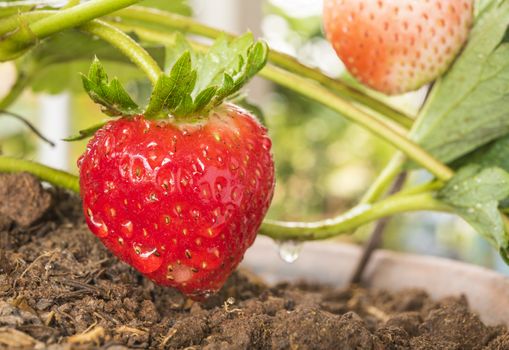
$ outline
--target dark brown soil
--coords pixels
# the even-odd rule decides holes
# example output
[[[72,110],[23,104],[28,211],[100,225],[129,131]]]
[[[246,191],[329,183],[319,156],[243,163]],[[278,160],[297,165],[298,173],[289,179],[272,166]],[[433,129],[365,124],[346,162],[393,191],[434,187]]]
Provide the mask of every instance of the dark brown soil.
[[[509,334],[504,327],[486,327],[468,308],[467,300],[461,297],[433,302],[423,290],[409,290],[394,294],[358,288],[338,289],[311,284],[282,284],[270,287],[244,270],[235,273],[221,292],[204,303],[191,302],[173,290],[156,286],[110,255],[84,225],[77,200],[62,191],[43,191],[36,182],[17,176],[25,185],[1,183],[7,179],[3,175],[0,179],[0,196],[0,218],[4,216],[4,224],[0,225],[0,349],[30,348],[67,349],[83,349],[96,348],[116,350],[129,348],[208,349],[486,349],[509,349]],[[44,204],[49,193],[53,204],[41,219],[41,205],[26,203],[28,193],[37,194],[32,200]],[[13,186],[18,192],[1,190]]]

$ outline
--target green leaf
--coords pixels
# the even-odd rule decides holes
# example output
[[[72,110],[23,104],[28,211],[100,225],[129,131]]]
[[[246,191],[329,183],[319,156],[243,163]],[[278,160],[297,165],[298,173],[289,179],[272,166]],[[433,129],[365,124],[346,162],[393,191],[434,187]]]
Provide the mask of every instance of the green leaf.
[[[77,135],[73,135],[68,137],[62,140],[65,141],[70,142],[83,140],[87,138],[92,137],[95,133],[97,131],[103,127],[107,122],[103,122],[98,124],[97,124],[90,127],[86,129],[80,130]]]
[[[485,12],[496,6],[499,6],[504,0],[475,0],[475,4],[474,9],[476,19],[477,18],[481,17]]]
[[[452,164],[455,169],[472,163],[480,165],[485,168],[492,167],[498,167],[508,172],[509,172],[509,136],[505,136],[465,156]],[[505,209],[509,208],[509,198],[505,198],[500,204],[501,208]]]
[[[468,222],[481,234],[499,249],[506,250],[508,246],[509,238],[505,230],[503,221],[500,213],[498,210],[499,202],[509,196],[509,173],[498,167],[484,168],[480,165],[475,164],[471,164],[459,170],[457,173],[438,194],[439,199],[455,208],[456,212]]]
[[[175,45],[167,48],[165,69],[170,73],[161,76],[155,87],[146,111],[146,116],[153,118],[170,114],[179,117],[205,114],[228,99],[236,95],[243,86],[256,74],[263,68],[267,60],[268,49],[266,44],[261,42],[255,42],[250,32],[230,42],[224,36],[218,39],[207,53],[195,52],[182,35],[177,36]]]
[[[509,135],[501,138],[471,153],[452,164],[456,169],[470,163],[478,164],[484,167],[498,167],[503,169],[509,173]]]
[[[83,85],[86,91],[94,102],[100,104],[103,112],[110,116],[126,116],[139,114],[141,111],[137,104],[130,97],[116,77],[110,81],[103,67],[97,58],[95,58],[87,75],[82,75]]]
[[[467,46],[446,75],[434,87],[428,102],[421,113],[419,122],[411,137],[443,162],[450,162],[496,139],[509,133],[509,43],[504,41],[509,21],[509,1],[493,1],[485,10],[473,29]]]

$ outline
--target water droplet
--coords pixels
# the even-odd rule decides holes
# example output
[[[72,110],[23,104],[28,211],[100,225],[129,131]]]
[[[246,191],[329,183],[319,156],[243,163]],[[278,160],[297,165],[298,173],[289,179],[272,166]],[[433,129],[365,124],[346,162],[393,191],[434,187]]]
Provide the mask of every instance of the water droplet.
[[[148,202],[154,202],[158,201],[158,199],[156,193],[153,193],[149,194],[149,195],[146,200]]]
[[[297,260],[302,249],[302,243],[293,241],[280,241],[278,244],[279,250],[279,254],[282,260],[288,263],[292,263],[296,261]]]
[[[198,170],[199,168],[200,172],[203,172],[205,170],[205,166],[201,159],[199,158],[196,159],[198,166]]]
[[[262,142],[262,146],[266,151],[267,149],[267,151],[271,149],[272,143],[270,139],[268,138],[264,138]]]
[[[124,235],[129,238],[130,237],[132,236],[133,232],[133,225],[132,221],[128,220],[121,223],[121,230]]]
[[[205,159],[210,159],[208,155],[208,146],[204,145],[201,146],[202,150],[202,154]]]
[[[90,208],[87,210],[87,214],[90,222],[94,229],[92,230],[97,237],[102,238],[107,236],[109,232],[108,228],[102,220],[98,218],[94,217],[94,216]]]
[[[160,267],[162,263],[162,259],[158,253],[156,248],[147,248],[140,244],[136,243],[133,246],[133,252],[132,256],[133,264],[141,273],[151,273],[155,271]]]

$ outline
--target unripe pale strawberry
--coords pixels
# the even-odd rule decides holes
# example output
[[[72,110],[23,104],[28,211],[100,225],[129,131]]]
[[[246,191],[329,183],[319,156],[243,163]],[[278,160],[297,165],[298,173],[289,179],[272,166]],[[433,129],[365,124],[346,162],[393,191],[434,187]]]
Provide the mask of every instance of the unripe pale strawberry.
[[[324,0],[324,28],[330,42],[350,73],[365,85],[387,94],[396,94],[414,90],[432,81],[445,72],[459,52],[467,39],[473,20],[473,0]]]

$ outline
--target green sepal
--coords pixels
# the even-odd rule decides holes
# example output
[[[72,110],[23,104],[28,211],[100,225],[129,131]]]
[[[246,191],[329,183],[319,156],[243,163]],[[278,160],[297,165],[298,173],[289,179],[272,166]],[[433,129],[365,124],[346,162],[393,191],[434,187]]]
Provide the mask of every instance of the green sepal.
[[[178,59],[172,68],[169,75],[162,75],[157,82],[152,93],[148,106],[144,114],[148,118],[156,117],[161,114],[174,114],[177,110],[190,107],[180,106],[184,104],[189,105],[189,97],[194,88],[196,81],[196,71],[192,69],[191,53],[187,51]]]
[[[110,82],[101,62],[96,57],[91,66],[87,75],[82,74],[82,80],[84,88],[92,100],[101,105],[102,112],[110,116],[127,116],[139,114],[142,112],[138,105],[133,100],[121,84],[117,78],[113,78]]]
[[[268,50],[266,43],[254,41],[252,34],[248,33],[230,42],[224,36],[218,39],[207,53],[196,52],[182,35],[178,36],[174,45],[167,48],[166,69],[169,73],[162,75],[154,88],[145,115],[149,118],[163,118],[169,115],[180,117],[204,115],[227,100],[235,96],[246,83],[266,65]]]
[[[79,141],[86,139],[93,136],[96,132],[104,126],[107,122],[104,122],[97,124],[85,129],[79,131],[78,134],[70,136],[66,138],[62,139],[62,141],[70,142]]]

